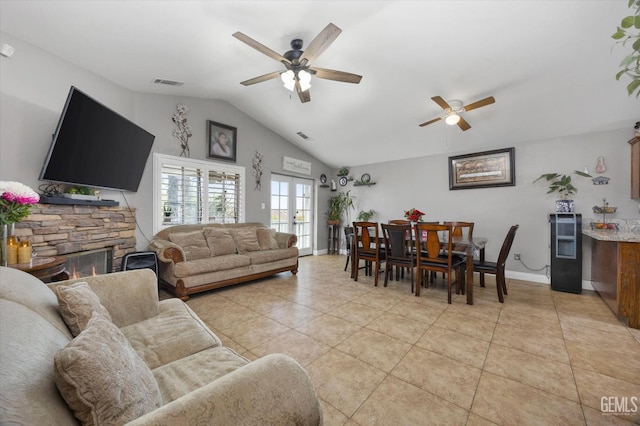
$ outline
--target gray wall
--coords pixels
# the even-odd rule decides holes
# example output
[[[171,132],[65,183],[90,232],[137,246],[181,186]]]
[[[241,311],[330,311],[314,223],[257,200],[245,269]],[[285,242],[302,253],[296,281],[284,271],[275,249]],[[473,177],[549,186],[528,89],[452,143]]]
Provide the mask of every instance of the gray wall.
[[[206,160],[206,119],[221,122],[238,128],[237,165],[246,167],[247,176],[246,221],[269,223],[269,181],[272,172],[295,176],[297,174],[282,171],[282,155],[310,162],[312,166],[312,178],[317,179],[321,173],[330,173],[328,166],[288,142],[224,101],[205,99],[135,93],[7,34],[0,33],[1,42],[14,45],[16,54],[11,58],[0,57],[0,180],[19,181],[35,189],[42,183],[37,179],[70,86],[74,85],[122,115],[132,120],[156,136],[152,152],[179,156],[181,149],[178,141],[171,136],[174,125],[171,119],[178,103],[189,105],[188,119],[194,133],[190,141],[191,158]],[[143,250],[152,236],[152,172],[153,156],[150,155],[138,192],[122,194],[114,191],[103,191],[103,198],[118,200],[122,206],[129,205],[136,208],[139,227],[137,231],[138,249]],[[251,163],[256,149],[262,149],[264,170],[261,191],[254,191],[251,173]],[[316,218],[320,223],[316,245],[326,249],[326,231],[324,214],[320,213]],[[328,197],[328,191],[316,191],[317,205],[326,206]],[[260,209],[263,202],[267,209]]]
[[[448,155],[431,156],[402,161],[387,162],[352,168],[349,174],[358,179],[364,172],[369,173],[377,185],[353,187],[351,183],[346,187],[358,198],[356,211],[374,209],[379,213],[373,219],[382,222],[403,217],[403,212],[413,207],[426,212],[425,220],[458,220],[475,222],[474,235],[488,237],[487,257],[494,261],[510,226],[515,223],[520,226],[511,252],[521,252],[523,262],[532,269],[541,269],[550,262],[548,216],[554,209],[557,196],[546,193],[548,187],[544,182],[531,183],[541,174],[554,172],[569,174],[576,170],[584,171],[585,164],[594,177],[597,156],[603,156],[608,170],[602,175],[611,178],[609,185],[593,185],[590,179],[577,176],[573,178],[579,190],[574,197],[576,212],[582,214],[584,219],[593,218],[592,207],[601,204],[604,197],[610,205],[619,207],[614,219],[639,219],[639,201],[630,199],[630,147],[627,141],[633,137],[632,128],[624,129],[537,141],[516,146],[516,186],[449,191],[448,178]],[[511,257],[507,264],[510,277],[546,282],[545,271],[530,271]],[[583,278],[587,282],[590,278],[590,249],[586,237],[583,246],[584,251]],[[505,146],[497,146],[493,149],[508,148]]]

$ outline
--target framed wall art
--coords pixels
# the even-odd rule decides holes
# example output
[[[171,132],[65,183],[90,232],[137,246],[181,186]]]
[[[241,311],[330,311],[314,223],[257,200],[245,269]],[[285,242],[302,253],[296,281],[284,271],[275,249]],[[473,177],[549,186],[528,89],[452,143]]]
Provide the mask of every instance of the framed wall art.
[[[449,157],[449,190],[506,186],[515,186],[515,147],[509,148],[455,156]]]
[[[236,162],[237,142],[237,128],[224,124],[208,120],[207,121],[207,130],[208,158],[227,161]]]

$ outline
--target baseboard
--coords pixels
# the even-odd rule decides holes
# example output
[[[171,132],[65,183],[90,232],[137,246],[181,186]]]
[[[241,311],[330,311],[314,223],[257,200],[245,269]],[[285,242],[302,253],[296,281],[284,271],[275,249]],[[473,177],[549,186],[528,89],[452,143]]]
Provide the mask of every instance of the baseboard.
[[[505,271],[505,277],[507,278],[533,282],[545,284],[550,285],[550,279],[545,275],[536,274],[514,271]],[[586,280],[582,279],[582,290],[595,290],[590,280]]]

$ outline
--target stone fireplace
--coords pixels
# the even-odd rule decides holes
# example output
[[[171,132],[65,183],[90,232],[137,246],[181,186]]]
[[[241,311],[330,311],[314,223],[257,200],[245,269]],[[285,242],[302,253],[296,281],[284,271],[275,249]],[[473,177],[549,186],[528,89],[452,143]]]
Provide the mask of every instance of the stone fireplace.
[[[77,253],[106,249],[110,252],[111,262],[99,260],[104,263],[108,273],[119,271],[123,256],[128,253],[136,251],[136,243],[135,232],[136,224],[134,208],[110,206],[37,204],[31,208],[29,216],[15,225],[15,235],[21,239],[29,239],[37,256],[55,256],[64,255],[69,257],[68,264]],[[73,272],[68,266],[67,271]]]
[[[65,264],[65,268],[71,278],[77,278],[105,274],[113,271],[113,250],[110,246],[109,248],[83,251],[66,255],[67,259]]]

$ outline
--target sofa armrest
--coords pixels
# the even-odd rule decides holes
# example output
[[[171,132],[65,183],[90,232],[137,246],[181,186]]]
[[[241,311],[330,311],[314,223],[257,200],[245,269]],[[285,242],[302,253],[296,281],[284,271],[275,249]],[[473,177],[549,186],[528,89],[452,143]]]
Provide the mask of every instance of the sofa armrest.
[[[156,252],[159,261],[166,263],[176,263],[181,262],[186,260],[186,256],[182,248],[178,245],[169,241],[163,239],[155,238],[149,243],[149,249]]]
[[[250,363],[220,378],[127,424],[131,425],[185,425],[190,424],[213,425],[322,425],[322,413],[319,400],[307,373],[298,363],[288,356],[280,354],[271,354]]]
[[[289,248],[295,246],[297,243],[297,236],[294,234],[290,233],[276,232],[276,233],[275,237],[279,247],[282,248]]]
[[[109,312],[115,325],[121,327],[139,322],[155,316],[159,314],[159,301],[156,274],[150,269],[139,269],[81,278],[49,284],[50,288],[60,285],[66,285],[82,281],[87,282],[91,288],[98,296],[102,305],[104,305]]]

